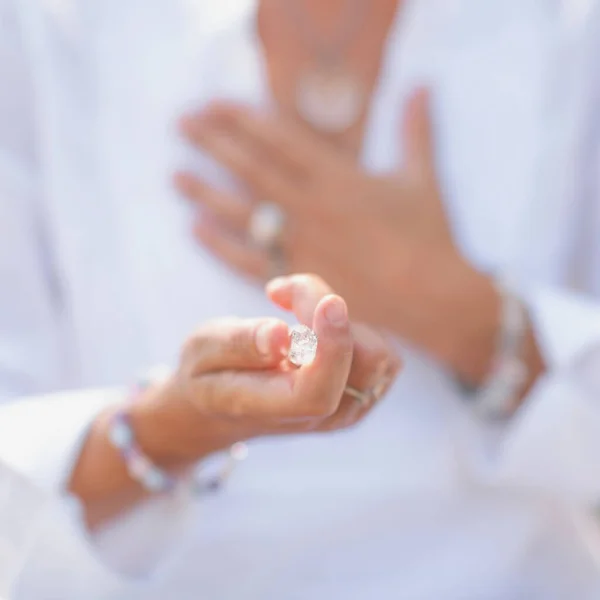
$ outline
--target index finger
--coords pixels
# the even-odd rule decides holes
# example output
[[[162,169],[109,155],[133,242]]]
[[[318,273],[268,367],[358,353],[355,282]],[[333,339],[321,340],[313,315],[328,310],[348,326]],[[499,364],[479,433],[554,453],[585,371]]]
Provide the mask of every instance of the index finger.
[[[229,103],[219,102],[208,108],[207,117],[236,128],[249,140],[260,147],[278,161],[284,161],[288,167],[303,174],[314,174],[328,167],[337,156],[331,147],[315,134],[299,124],[280,114],[258,112],[247,107]]]
[[[311,327],[315,310],[318,304],[325,296],[333,293],[331,287],[319,276],[311,274],[299,274],[290,276],[275,278],[266,285],[266,291],[270,299],[283,309],[294,313],[299,322]]]
[[[248,319],[227,318],[213,320],[204,324],[188,339],[183,348],[180,360],[180,370],[188,377],[197,377],[205,373],[216,371],[266,369],[276,367],[284,357],[288,336],[288,328],[285,322],[272,318]]]

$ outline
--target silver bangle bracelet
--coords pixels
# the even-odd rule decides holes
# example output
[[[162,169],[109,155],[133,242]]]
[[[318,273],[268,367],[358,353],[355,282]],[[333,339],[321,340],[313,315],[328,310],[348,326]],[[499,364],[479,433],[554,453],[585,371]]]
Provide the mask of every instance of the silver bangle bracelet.
[[[500,328],[496,342],[494,357],[490,374],[486,382],[479,388],[469,389],[463,386],[463,391],[467,396],[476,414],[485,419],[495,421],[504,420],[510,417],[513,412],[516,401],[527,380],[528,374],[527,366],[523,359],[523,348],[528,326],[527,312],[523,303],[505,278],[494,278],[494,283],[501,300]]]

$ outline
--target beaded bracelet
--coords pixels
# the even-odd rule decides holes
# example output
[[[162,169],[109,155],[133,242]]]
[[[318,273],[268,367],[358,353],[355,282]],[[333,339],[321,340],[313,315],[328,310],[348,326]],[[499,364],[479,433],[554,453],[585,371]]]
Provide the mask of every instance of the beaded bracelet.
[[[154,464],[152,460],[146,455],[137,443],[129,412],[125,409],[121,409],[114,414],[109,425],[109,439],[111,443],[119,452],[125,464],[129,476],[138,483],[148,492],[154,494],[171,492],[179,486],[182,480],[176,477]],[[189,483],[189,488],[192,493],[198,495],[220,490],[229,478],[237,465],[247,457],[248,451],[246,444],[239,442],[230,447],[224,462],[220,469],[214,474],[201,479],[193,477]],[[145,382],[134,387],[131,397],[133,403],[139,396],[151,383]]]

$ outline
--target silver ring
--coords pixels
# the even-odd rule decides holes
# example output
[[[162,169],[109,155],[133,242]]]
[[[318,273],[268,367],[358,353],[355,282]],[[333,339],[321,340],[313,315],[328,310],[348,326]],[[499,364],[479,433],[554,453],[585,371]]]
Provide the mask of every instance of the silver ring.
[[[362,407],[368,407],[381,399],[390,383],[390,377],[381,377],[373,387],[365,391],[362,391],[349,385],[346,386],[344,392],[349,396],[356,400]]]
[[[283,211],[276,204],[268,202],[261,202],[255,207],[250,216],[248,226],[248,235],[251,241],[257,246],[266,250],[270,250],[279,243],[280,243],[285,222],[285,217]]]
[[[368,407],[375,402],[376,402],[377,398],[374,394],[372,390],[368,390],[363,392],[349,385],[345,387],[344,393],[352,398],[357,401],[360,406],[364,408]]]
[[[269,271],[266,278],[271,279],[288,274],[287,260],[282,245],[282,241],[285,218],[283,211],[276,204],[268,202],[261,202],[255,207],[250,216],[248,227],[248,235],[253,244],[266,252],[269,262]]]

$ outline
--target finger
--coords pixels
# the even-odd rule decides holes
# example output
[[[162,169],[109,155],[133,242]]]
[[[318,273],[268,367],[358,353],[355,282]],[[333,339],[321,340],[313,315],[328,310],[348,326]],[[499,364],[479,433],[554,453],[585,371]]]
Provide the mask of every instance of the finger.
[[[306,426],[310,428],[319,421],[336,412],[342,396],[352,358],[352,343],[345,304],[341,299],[335,296],[328,296],[317,307],[313,326],[319,338],[319,344],[316,357],[312,364],[297,369],[285,371],[280,368],[271,370],[249,371],[224,371],[206,374],[190,381],[187,391],[195,401],[199,409],[207,411],[211,414],[236,419],[252,419],[274,428],[274,423],[279,423],[282,432],[286,427],[297,430]]]
[[[332,415],[323,419],[309,419],[292,421],[279,425],[278,429],[279,433],[284,433],[329,432],[343,430],[353,427],[365,420],[386,394],[393,383],[400,368],[400,361],[396,358],[381,362],[377,373],[369,373],[365,381],[364,385],[368,385],[366,381],[377,382],[372,388],[364,388],[368,390],[357,397],[348,393],[347,388],[336,412]],[[355,381],[359,380],[357,375]]]
[[[352,366],[343,399],[337,412],[330,418],[322,422],[319,427],[319,431],[330,431],[352,427],[365,419],[383,397],[394,380],[400,367],[400,362],[384,336],[375,330],[365,325],[355,324],[352,329],[355,340],[355,349]]]
[[[313,329],[318,337],[318,346],[315,360],[310,364],[302,367],[296,371],[294,379],[294,398],[301,405],[306,406],[306,413],[310,416],[329,416],[337,410],[348,378],[353,354],[353,342],[346,304],[339,296],[329,295],[320,301],[314,312]]]
[[[364,393],[367,400],[372,391],[370,403],[383,394],[377,387],[387,387],[386,381],[394,379],[401,366],[399,357],[386,337],[375,329],[362,324],[353,323],[351,327],[354,343],[353,363],[347,384]],[[277,278],[267,284],[267,293],[276,304],[285,310],[293,311],[300,322],[310,326],[310,317],[319,301],[332,290],[319,276],[309,275],[293,275],[293,276]]]
[[[246,106],[221,101],[212,105],[207,112],[207,117],[241,132],[251,143],[276,160],[282,162],[282,166],[298,176],[305,178],[322,171],[327,163],[331,163],[336,158],[336,154],[330,145],[313,132],[281,114],[259,112]]]
[[[183,349],[180,363],[182,371],[191,378],[215,371],[265,369],[273,368],[278,365],[286,354],[289,334],[287,324],[277,319],[230,319],[215,320],[203,325],[186,343]]]
[[[206,412],[210,415],[230,419],[253,421],[259,427],[297,418],[301,416],[298,404],[293,399],[293,379],[291,373],[275,369],[271,370],[240,371],[236,370],[208,373],[194,379],[188,379],[187,393],[193,400],[198,409]]]
[[[268,278],[271,268],[269,257],[265,251],[256,247],[244,239],[225,229],[222,225],[212,218],[203,215],[197,221],[194,227],[194,235],[210,253],[236,271],[246,276],[263,281]]]
[[[281,201],[293,194],[297,183],[283,171],[277,168],[277,163],[272,162],[257,149],[250,144],[238,133],[218,127],[207,118],[184,118],[181,123],[181,130],[188,139],[205,150],[249,187],[254,197],[265,198]]]
[[[229,228],[240,231],[247,230],[254,203],[249,199],[243,199],[235,194],[218,190],[204,181],[190,173],[180,172],[174,176],[174,183],[177,190],[183,195],[201,207],[206,209],[217,218],[225,223]]]
[[[392,364],[399,363],[399,359],[385,336],[376,330],[365,325],[353,323],[352,328],[352,333],[355,343],[353,363],[348,384],[361,390],[368,390],[376,383],[375,379],[388,361]],[[266,287],[269,296],[279,307],[293,312],[300,322],[309,326],[316,306],[323,297],[331,293],[331,289],[320,277],[313,275],[294,275],[275,279],[268,283]]]
[[[266,292],[270,299],[281,308],[294,313],[299,322],[308,326],[312,323],[315,310],[320,301],[326,296],[332,293],[331,287],[317,275],[309,274],[297,274],[289,276],[275,278],[266,285]]]
[[[403,163],[403,172],[410,176],[420,178],[429,178],[435,175],[435,157],[433,131],[431,120],[430,99],[429,91],[425,88],[418,88],[410,97],[405,108],[403,123],[403,142],[405,150],[405,157]]]
[[[345,395],[341,401],[337,411],[332,415],[316,424],[314,430],[320,432],[330,432],[344,430],[350,428],[358,423],[370,412],[371,406],[367,407],[362,405],[349,396]]]
[[[375,393],[377,387],[390,370],[399,368],[399,359],[384,335],[375,329],[363,324],[354,323],[352,329],[355,345],[352,367],[348,380],[348,385],[362,394],[361,398],[353,397],[354,401],[360,404],[369,405],[380,399],[381,394]]]

